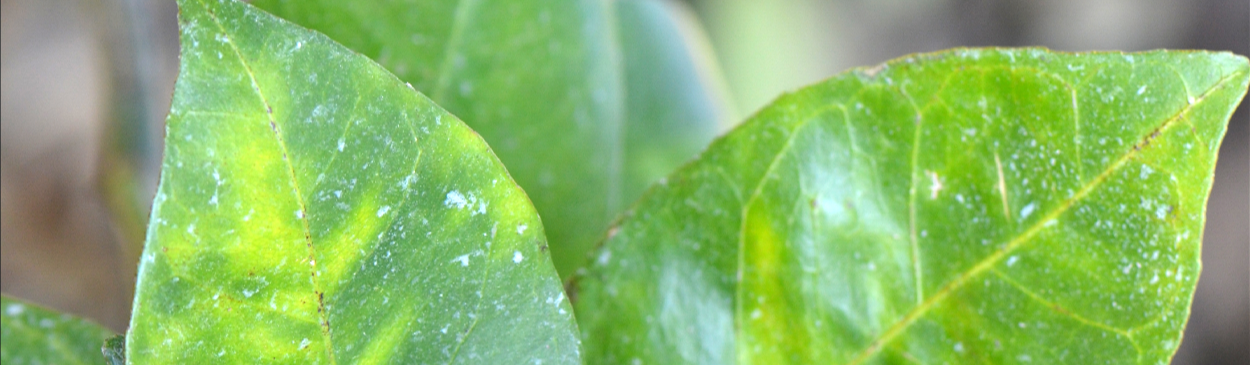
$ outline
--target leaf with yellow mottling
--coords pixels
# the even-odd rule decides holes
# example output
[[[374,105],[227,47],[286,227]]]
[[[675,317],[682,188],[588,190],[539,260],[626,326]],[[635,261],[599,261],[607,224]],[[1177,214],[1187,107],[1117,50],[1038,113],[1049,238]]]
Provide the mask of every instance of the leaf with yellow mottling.
[[[452,115],[367,58],[315,33],[234,0],[180,0],[181,68],[168,120],[162,174],[140,267],[131,326],[126,341],[128,363],[277,363],[300,364],[440,363],[577,363],[579,345],[573,318],[554,267],[545,252],[544,230],[532,205],[480,137]]]
[[[1218,148],[1231,114],[1246,92],[1250,68],[1245,58],[1225,53],[1162,51],[1139,53],[1063,53],[1037,49],[963,49],[906,57],[877,67],[857,69],[779,98],[643,197],[611,233],[588,272],[578,277],[576,306],[588,363],[929,364],[962,363],[1151,364],[1168,362],[1179,345],[1198,275],[1204,213]]]

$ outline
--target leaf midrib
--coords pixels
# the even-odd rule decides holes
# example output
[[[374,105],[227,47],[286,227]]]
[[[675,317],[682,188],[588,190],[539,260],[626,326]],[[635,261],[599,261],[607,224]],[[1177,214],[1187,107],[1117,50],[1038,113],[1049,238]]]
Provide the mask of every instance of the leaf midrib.
[[[892,325],[848,364],[855,365],[862,364],[880,351],[886,343],[899,335],[913,323],[928,312],[933,307],[974,277],[988,270],[1040,232],[1048,222],[1055,220],[1075,204],[1099,186],[1113,174],[1126,164],[1143,149],[1149,147],[1149,143],[1157,136],[1162,138],[1162,133],[1170,128],[1187,113],[1203,102],[1210,94],[1221,89],[1227,82],[1241,73],[1234,72],[1223,77],[1200,96],[1151,131],[1138,143],[1134,145],[1123,155],[1075,194],[1062,202],[1060,206],[1035,222],[1022,234],[1009,241],[1003,248],[980,261],[970,269],[960,274],[952,281],[941,288],[919,306],[913,308]]]
[[[324,292],[317,279],[317,272],[315,250],[312,242],[307,205],[300,191],[298,183],[280,127],[274,117],[272,107],[263,93],[252,69],[247,61],[233,41],[233,34],[224,27],[211,7],[202,0],[196,0],[201,5],[217,27],[226,37],[225,43],[229,45],[247,74],[257,96],[265,108],[264,112],[283,155],[283,161],[286,166],[301,214],[299,218],[309,252],[309,258],[311,265],[311,279],[318,306],[318,313],[325,343],[327,357],[332,365],[337,363],[334,354],[327,311],[324,302]],[[251,6],[247,3],[242,6]]]

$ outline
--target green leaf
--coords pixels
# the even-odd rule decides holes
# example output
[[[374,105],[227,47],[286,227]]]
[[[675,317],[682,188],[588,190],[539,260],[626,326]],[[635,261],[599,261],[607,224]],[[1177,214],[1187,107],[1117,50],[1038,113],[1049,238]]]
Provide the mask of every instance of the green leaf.
[[[545,251],[544,231],[535,211],[484,142],[468,127],[367,58],[316,34],[237,1],[180,0],[181,68],[167,125],[165,159],[139,275],[126,355],[129,363],[295,363],[299,364],[440,363],[578,363],[576,326],[558,278]]]
[[[648,0],[615,1],[616,18],[626,82],[624,165],[623,197],[626,202],[636,200],[647,187],[663,178],[696,155],[720,132],[728,116],[728,101],[706,37],[701,32],[691,13],[677,3]]]
[[[122,365],[126,364],[125,353],[125,345],[126,339],[124,335],[117,335],[106,340],[101,350],[107,362],[107,365]]]
[[[101,355],[101,347],[107,338],[113,335],[110,331],[95,323],[43,308],[7,296],[0,296],[0,332],[4,340],[0,344],[0,363],[7,364],[104,364],[104,359]]]
[[[1155,51],[1144,53],[1060,53],[1037,49],[973,49],[912,56],[872,68],[858,69],[781,97],[647,194],[610,234],[594,265],[579,279],[576,306],[588,363],[814,363],[875,364],[916,363],[1166,363],[1179,345],[1198,275],[1204,213],[1219,144],[1232,111],[1245,93],[1250,69],[1245,58],[1225,53]]]
[[[622,103],[621,72],[613,39],[608,2],[596,0],[428,0],[403,2],[316,0],[260,0],[255,4],[295,23],[323,32],[333,39],[373,59],[465,121],[487,141],[541,213],[557,269],[566,277],[586,261],[586,255],[625,202],[621,199]]]

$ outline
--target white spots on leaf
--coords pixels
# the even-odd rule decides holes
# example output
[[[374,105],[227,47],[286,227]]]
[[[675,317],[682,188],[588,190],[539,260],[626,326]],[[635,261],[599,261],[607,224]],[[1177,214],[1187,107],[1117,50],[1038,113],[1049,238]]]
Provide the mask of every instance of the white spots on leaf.
[[[1013,266],[1019,259],[1019,257],[1014,255],[1008,258],[1005,264],[1009,267]]]
[[[391,209],[391,207],[389,206],[382,206],[382,207],[378,209],[377,214],[376,212],[377,217],[381,217],[388,213]]]
[[[469,254],[464,254],[466,255],[462,255],[455,258],[450,261],[452,263],[459,262],[463,267],[467,267],[469,264]]]
[[[489,203],[484,200],[479,200],[474,194],[470,193],[467,196],[455,190],[453,190],[447,193],[444,203],[445,206],[449,207],[453,207],[457,209],[463,209],[467,208],[472,209],[476,206],[471,215],[485,214]]]
[[[1021,220],[1027,219],[1029,215],[1030,215],[1034,212],[1036,208],[1036,204],[1031,202],[1022,208],[1019,214]]]
[[[1139,177],[1144,180],[1148,178],[1153,172],[1153,170],[1150,166],[1146,165],[1142,165],[1141,171]]]
[[[341,138],[337,140],[337,150],[340,152],[344,151],[345,147],[345,139]]]
[[[524,258],[524,257],[522,253],[518,251],[514,251],[513,259],[513,262],[518,264],[522,262]]]
[[[929,188],[930,192],[930,199],[936,199],[939,193],[943,189],[943,185],[939,175],[935,172],[926,170],[925,173],[930,179],[931,183]]]
[[[525,224],[519,224],[516,228],[517,233],[518,235],[523,234],[527,230],[528,226]]]
[[[757,308],[751,311],[750,318],[754,320],[762,317],[762,312]]]
[[[959,353],[963,353],[965,349],[963,344],[961,343],[963,342],[958,342],[954,344],[953,348],[955,352]]]
[[[611,257],[611,250],[606,250],[601,251],[596,260],[597,264],[602,265],[606,265],[610,261]]]
[[[1143,85],[1137,90],[1136,94],[1140,96],[1140,95],[1144,94],[1147,89],[1147,85]]]
[[[299,219],[303,219],[304,217],[304,213],[302,209],[298,209],[294,211],[295,216]]]
[[[307,338],[303,338],[299,344],[298,349],[302,350],[308,347],[311,343],[311,341]]]
[[[464,195],[457,191],[453,190],[448,192],[444,201],[444,205],[448,207],[455,207],[458,209],[462,209],[469,205],[468,201]]]

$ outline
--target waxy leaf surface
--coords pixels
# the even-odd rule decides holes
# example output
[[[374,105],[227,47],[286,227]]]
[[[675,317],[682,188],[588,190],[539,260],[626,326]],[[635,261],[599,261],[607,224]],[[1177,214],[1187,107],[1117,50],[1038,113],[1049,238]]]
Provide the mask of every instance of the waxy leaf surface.
[[[701,32],[671,6],[652,0],[611,1],[583,0],[417,0],[413,1],[261,0],[255,4],[286,19],[324,33],[352,49],[369,56],[455,114],[483,136],[536,205],[545,223],[556,268],[565,278],[587,263],[587,254],[601,238],[609,222],[648,185],[672,171],[706,145],[716,133],[724,116],[724,95],[714,92],[718,75],[706,60],[710,60]]]
[[[4,295],[0,300],[0,334],[4,340],[0,344],[0,363],[7,364],[106,364],[101,350],[106,339],[113,336],[112,332],[97,324],[65,314],[42,308]]]
[[[855,70],[779,98],[647,195],[614,227],[587,274],[579,276],[575,301],[588,363],[819,364],[1000,363],[1166,363],[1179,345],[1198,275],[1204,211],[1217,153],[1229,116],[1245,93],[1250,69],[1245,58],[1224,53],[1178,52],[1068,54],[1036,49],[983,49],[918,55],[871,68]]]
[[[306,364],[439,363],[578,363],[576,327],[560,283],[546,252],[544,234],[536,212],[485,143],[464,124],[370,60],[318,34],[237,1],[179,0],[182,51],[181,68],[168,121],[162,174],[141,264],[126,357],[130,363],[277,363]]]

